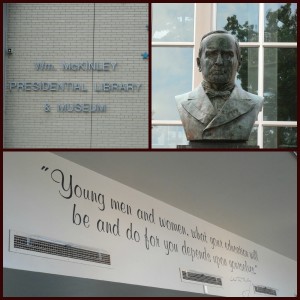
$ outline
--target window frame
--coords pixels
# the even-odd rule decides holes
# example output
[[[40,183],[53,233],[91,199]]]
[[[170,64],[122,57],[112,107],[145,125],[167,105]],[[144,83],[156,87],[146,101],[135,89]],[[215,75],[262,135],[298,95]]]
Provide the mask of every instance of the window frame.
[[[202,80],[202,75],[198,70],[196,65],[197,49],[200,42],[200,38],[206,33],[216,29],[217,3],[194,3],[194,42],[152,42],[152,47],[186,47],[193,48],[193,64],[192,85],[192,89],[199,85]],[[266,48],[297,48],[297,42],[264,42],[264,36],[265,22],[264,15],[265,3],[258,3],[259,7],[259,38],[258,42],[239,42],[241,48],[258,48],[258,95],[263,97],[264,89],[264,53]],[[262,111],[258,113],[258,118],[254,125],[257,126],[257,144],[262,150],[264,147],[264,139],[263,134],[266,127],[297,127],[297,121],[263,121],[263,107]],[[182,126],[181,120],[152,120],[152,126]]]

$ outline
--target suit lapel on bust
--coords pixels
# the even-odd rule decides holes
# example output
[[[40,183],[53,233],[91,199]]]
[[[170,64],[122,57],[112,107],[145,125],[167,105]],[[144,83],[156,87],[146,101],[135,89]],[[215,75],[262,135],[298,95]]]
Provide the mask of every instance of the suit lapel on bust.
[[[205,125],[208,124],[211,120],[216,114],[216,112],[211,102],[205,93],[201,84],[197,89],[191,92],[188,97],[188,100],[181,103],[182,107],[192,116]]]
[[[239,88],[240,87],[235,87],[230,97],[226,102],[222,108],[221,112],[210,122],[206,128],[206,129],[214,127],[220,126],[233,120],[245,114],[251,110],[252,110],[255,105],[254,100],[250,99],[246,92]]]

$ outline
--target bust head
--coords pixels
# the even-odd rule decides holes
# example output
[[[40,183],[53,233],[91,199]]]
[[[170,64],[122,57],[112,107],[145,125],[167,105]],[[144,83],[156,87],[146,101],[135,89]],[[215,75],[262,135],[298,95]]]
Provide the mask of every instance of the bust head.
[[[203,36],[200,44],[199,55],[197,59],[197,63],[200,72],[202,72],[204,80],[210,84],[214,88],[218,90],[223,86],[230,84],[234,84],[236,74],[239,69],[241,65],[241,57],[240,48],[238,43],[232,35],[225,31],[213,31]]]

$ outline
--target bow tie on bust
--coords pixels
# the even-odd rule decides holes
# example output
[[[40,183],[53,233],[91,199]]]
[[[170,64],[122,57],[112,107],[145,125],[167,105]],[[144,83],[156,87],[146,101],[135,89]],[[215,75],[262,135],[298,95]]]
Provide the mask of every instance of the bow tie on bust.
[[[229,98],[229,97],[231,93],[230,91],[219,91],[211,90],[207,90],[206,92],[209,98],[216,98],[216,97],[225,99]]]
[[[205,92],[208,96],[210,98],[220,98],[225,99],[229,98],[230,95],[232,90],[233,90],[234,86],[230,85],[230,86],[228,85],[224,86],[222,90],[216,90],[211,88],[207,82],[203,81],[202,84]]]

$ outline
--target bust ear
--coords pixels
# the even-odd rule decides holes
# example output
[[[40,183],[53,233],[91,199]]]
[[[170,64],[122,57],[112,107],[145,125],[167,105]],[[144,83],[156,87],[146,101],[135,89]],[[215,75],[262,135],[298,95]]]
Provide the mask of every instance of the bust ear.
[[[197,65],[200,72],[201,72],[201,66],[200,59],[198,56],[196,60],[197,60]]]

